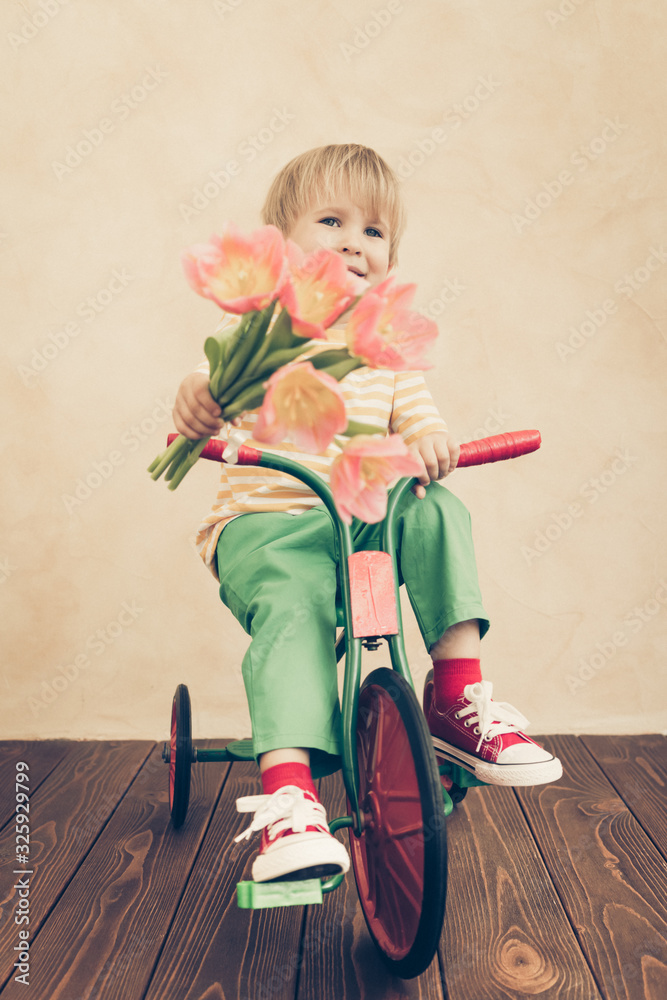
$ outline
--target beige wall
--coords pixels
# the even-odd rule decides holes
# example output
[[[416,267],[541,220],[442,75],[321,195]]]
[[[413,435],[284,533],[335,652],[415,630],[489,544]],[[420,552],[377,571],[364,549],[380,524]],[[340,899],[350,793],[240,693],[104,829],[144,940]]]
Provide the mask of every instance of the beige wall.
[[[485,670],[498,698],[518,705],[539,732],[639,732],[664,730],[667,581],[664,504],[665,281],[664,4],[659,0],[320,0],[133,0],[5,0],[0,7],[5,170],[0,193],[0,259],[3,278],[3,536],[0,559],[3,634],[2,733],[3,737],[163,737],[175,683],[188,682],[195,708],[195,736],[245,735],[248,723],[239,665],[247,642],[192,548],[194,531],[215,490],[217,469],[202,463],[173,494],[144,471],[170,430],[169,401],[216,321],[216,310],[187,289],[178,254],[231,219],[251,228],[272,175],[294,154],[324,142],[357,141],[375,146],[402,175],[411,218],[401,254],[401,278],[419,282],[419,304],[440,322],[441,334],[429,382],[442,411],[460,437],[536,426],[545,440],[539,454],[502,466],[461,471],[447,481],[472,511],[483,592],[494,625],[484,644]],[[406,635],[418,686],[429,664],[412,621]],[[387,662],[383,651],[368,657],[370,667]]]

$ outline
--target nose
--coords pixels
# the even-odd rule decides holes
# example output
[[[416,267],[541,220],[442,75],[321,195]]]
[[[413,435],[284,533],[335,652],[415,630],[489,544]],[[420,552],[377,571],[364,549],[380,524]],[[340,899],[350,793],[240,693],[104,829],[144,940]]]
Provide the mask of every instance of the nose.
[[[357,235],[348,228],[340,231],[337,242],[339,251],[344,254],[361,255],[361,243]]]

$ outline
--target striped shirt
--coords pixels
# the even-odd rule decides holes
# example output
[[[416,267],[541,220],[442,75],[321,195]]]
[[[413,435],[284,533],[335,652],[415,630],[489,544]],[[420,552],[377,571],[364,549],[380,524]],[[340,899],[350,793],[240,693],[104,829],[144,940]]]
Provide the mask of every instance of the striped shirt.
[[[339,383],[344,399],[348,418],[377,428],[378,434],[399,433],[408,445],[427,434],[446,430],[446,425],[438,412],[421,372],[400,372],[362,367],[348,374]],[[297,515],[323,502],[312,490],[292,476],[271,469],[221,464],[221,478],[218,493],[212,509],[199,526],[196,545],[205,563],[217,578],[215,554],[220,533],[231,520],[245,513],[266,512],[284,512]],[[305,453],[289,442],[269,448],[272,453],[297,461],[318,474],[328,484],[330,466],[341,449],[335,441],[321,454]],[[252,432],[257,419],[258,409],[244,414],[240,427],[223,426],[220,433],[224,439],[233,429],[235,442],[266,450],[265,445],[253,439]],[[343,329],[330,328],[327,332],[328,339],[305,342],[304,353],[297,360],[304,360],[323,350],[346,346]],[[238,322],[238,316],[226,316],[216,333]],[[196,370],[209,375],[208,362],[203,362]]]

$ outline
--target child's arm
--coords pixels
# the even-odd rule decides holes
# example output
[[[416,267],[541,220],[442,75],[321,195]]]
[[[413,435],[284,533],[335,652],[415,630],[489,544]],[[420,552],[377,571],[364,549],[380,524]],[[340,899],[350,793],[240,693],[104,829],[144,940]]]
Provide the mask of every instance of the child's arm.
[[[431,482],[442,478],[454,470],[458,461],[460,449],[458,442],[454,439],[437,409],[420,371],[395,372],[393,408],[390,423],[390,430],[402,435],[411,453],[422,463],[422,473],[418,476],[419,484],[413,487],[413,493],[421,500],[425,495],[425,487]]]
[[[199,438],[218,434],[224,423],[219,417],[221,409],[209,393],[209,362],[203,359],[194,372],[187,376],[179,387],[173,411],[173,418],[176,429],[186,437],[195,440]],[[239,316],[223,313],[214,333],[214,337],[238,324]]]
[[[422,473],[418,476],[419,482],[412,490],[415,495],[421,499],[425,497],[425,488],[430,482],[444,478],[456,468],[460,451],[460,445],[446,430],[427,434],[419,438],[408,446],[410,451],[422,464],[423,468]]]
[[[179,387],[173,411],[173,418],[176,429],[187,438],[194,439],[218,434],[224,423],[220,418],[221,409],[209,392],[209,376],[200,372],[193,372],[184,379]]]

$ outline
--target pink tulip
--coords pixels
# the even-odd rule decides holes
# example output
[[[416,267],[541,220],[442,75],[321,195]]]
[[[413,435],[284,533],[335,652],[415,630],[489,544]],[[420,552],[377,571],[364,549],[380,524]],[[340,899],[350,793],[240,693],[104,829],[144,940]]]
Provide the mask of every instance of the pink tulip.
[[[281,290],[280,301],[291,315],[293,332],[308,339],[326,339],[325,329],[333,323],[368,286],[368,281],[351,272],[342,257],[334,251],[320,249],[306,256],[296,244],[287,240],[287,251],[289,266],[288,276]]]
[[[325,372],[317,370],[309,361],[287,365],[277,370],[266,383],[267,391],[252,434],[255,439],[268,444],[277,444],[289,438],[302,450],[319,454],[327,449],[336,434],[343,433],[347,426],[344,399],[337,380]]]
[[[396,371],[423,369],[431,367],[423,357],[423,352],[437,336],[437,327],[434,322],[407,308],[414,295],[416,285],[393,285],[394,279],[388,278],[365,295],[356,305],[346,327],[346,335],[348,350],[372,368],[384,368]]]
[[[345,523],[350,524],[353,516],[366,523],[377,523],[385,517],[387,505],[387,486],[402,476],[417,476],[421,470],[421,464],[409,451],[401,435],[394,434],[383,438],[364,435],[355,436],[346,445],[342,453],[333,460],[330,476],[330,483],[339,515]]]
[[[286,265],[284,238],[277,228],[269,225],[254,232],[245,238],[233,224],[227,224],[221,236],[213,235],[209,243],[194,245],[182,254],[182,263],[187,279],[197,293],[216,302],[225,311],[237,314],[263,309],[278,296]]]

